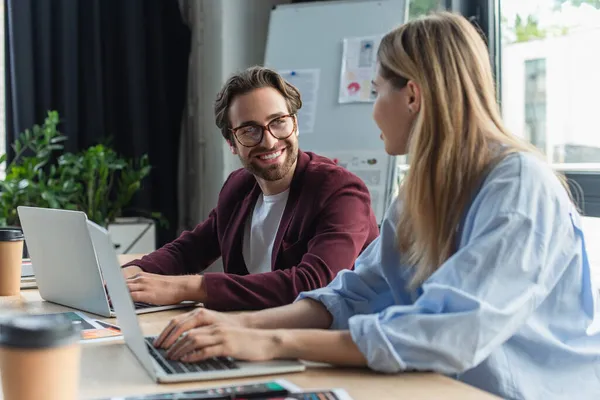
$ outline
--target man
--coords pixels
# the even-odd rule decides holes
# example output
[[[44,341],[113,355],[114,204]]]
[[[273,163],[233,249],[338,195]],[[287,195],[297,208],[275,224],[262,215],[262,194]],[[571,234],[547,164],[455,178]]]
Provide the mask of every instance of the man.
[[[274,71],[261,67],[253,67],[229,79],[217,97],[215,108],[216,123],[234,155],[239,157],[244,167],[231,173],[221,190],[216,207],[205,221],[155,252],[125,265],[124,271],[133,300],[155,304],[174,304],[186,300],[202,302],[207,308],[221,310],[244,310],[268,308],[290,303],[302,292],[327,285],[340,270],[352,268],[356,258],[378,234],[378,227],[370,205],[370,197],[366,186],[358,177],[327,159],[298,149],[297,113],[302,104],[299,92]],[[199,274],[220,256],[223,262],[224,273]]]

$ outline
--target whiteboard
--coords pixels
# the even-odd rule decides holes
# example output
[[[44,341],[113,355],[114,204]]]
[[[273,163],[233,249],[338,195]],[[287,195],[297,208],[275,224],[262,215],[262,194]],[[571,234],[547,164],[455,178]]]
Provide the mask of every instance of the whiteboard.
[[[265,66],[286,73],[311,74],[317,71],[318,88],[313,92],[308,89],[299,88],[306,106],[315,106],[308,121],[299,121],[299,144],[301,149],[319,154],[336,160],[363,179],[370,190],[373,209],[377,218],[380,222],[391,199],[391,193],[396,174],[396,158],[386,154],[380,136],[380,132],[372,118],[372,102],[344,103],[339,102],[343,46],[344,39],[360,37],[380,37],[405,21],[407,14],[407,2],[403,0],[387,0],[373,1],[363,0],[359,1],[332,1],[278,5],[271,11],[265,57]]]

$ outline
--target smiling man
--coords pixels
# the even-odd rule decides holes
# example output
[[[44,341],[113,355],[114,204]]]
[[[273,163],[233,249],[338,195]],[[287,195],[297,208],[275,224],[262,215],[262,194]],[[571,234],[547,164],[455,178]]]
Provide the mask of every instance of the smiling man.
[[[302,104],[299,91],[274,71],[261,67],[253,67],[230,78],[219,93],[215,105],[215,120],[233,154],[238,156],[244,167],[232,173],[226,181],[220,193],[217,205],[206,220],[191,231],[184,232],[179,238],[139,260],[126,264],[123,269],[133,300],[161,305],[178,303],[187,300],[202,302],[206,307],[219,310],[243,310],[267,308],[291,303],[300,293],[327,285],[341,269],[351,269],[356,258],[379,233],[366,186],[358,177],[324,157],[298,150],[297,113]],[[225,273],[199,274],[221,256]]]

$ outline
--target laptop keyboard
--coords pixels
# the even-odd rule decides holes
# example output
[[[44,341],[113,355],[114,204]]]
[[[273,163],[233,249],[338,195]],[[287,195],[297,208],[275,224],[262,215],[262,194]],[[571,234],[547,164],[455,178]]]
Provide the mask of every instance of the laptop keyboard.
[[[157,307],[157,306],[152,304],[139,302],[134,302],[134,308],[137,310],[149,308],[153,307]],[[109,303],[110,310],[114,312],[115,311],[113,305]]]
[[[140,302],[134,302],[134,306],[136,310],[139,309],[144,309],[153,307],[157,307],[157,306],[152,304]]]
[[[165,372],[169,374],[194,373],[201,372],[217,371],[238,369],[239,367],[232,358],[226,357],[218,357],[209,359],[194,363],[184,363],[167,359],[165,350],[154,347],[153,342],[156,337],[146,337],[145,340],[151,356],[159,363]]]

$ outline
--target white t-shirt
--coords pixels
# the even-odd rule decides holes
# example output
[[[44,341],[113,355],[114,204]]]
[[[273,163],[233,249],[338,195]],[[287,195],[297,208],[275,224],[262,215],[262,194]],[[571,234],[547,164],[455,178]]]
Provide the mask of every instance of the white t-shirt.
[[[267,272],[271,272],[271,259],[274,242],[287,201],[289,193],[289,189],[281,193],[274,195],[266,196],[262,194],[259,197],[251,214],[246,222],[243,241],[243,256],[249,273],[253,274]]]

